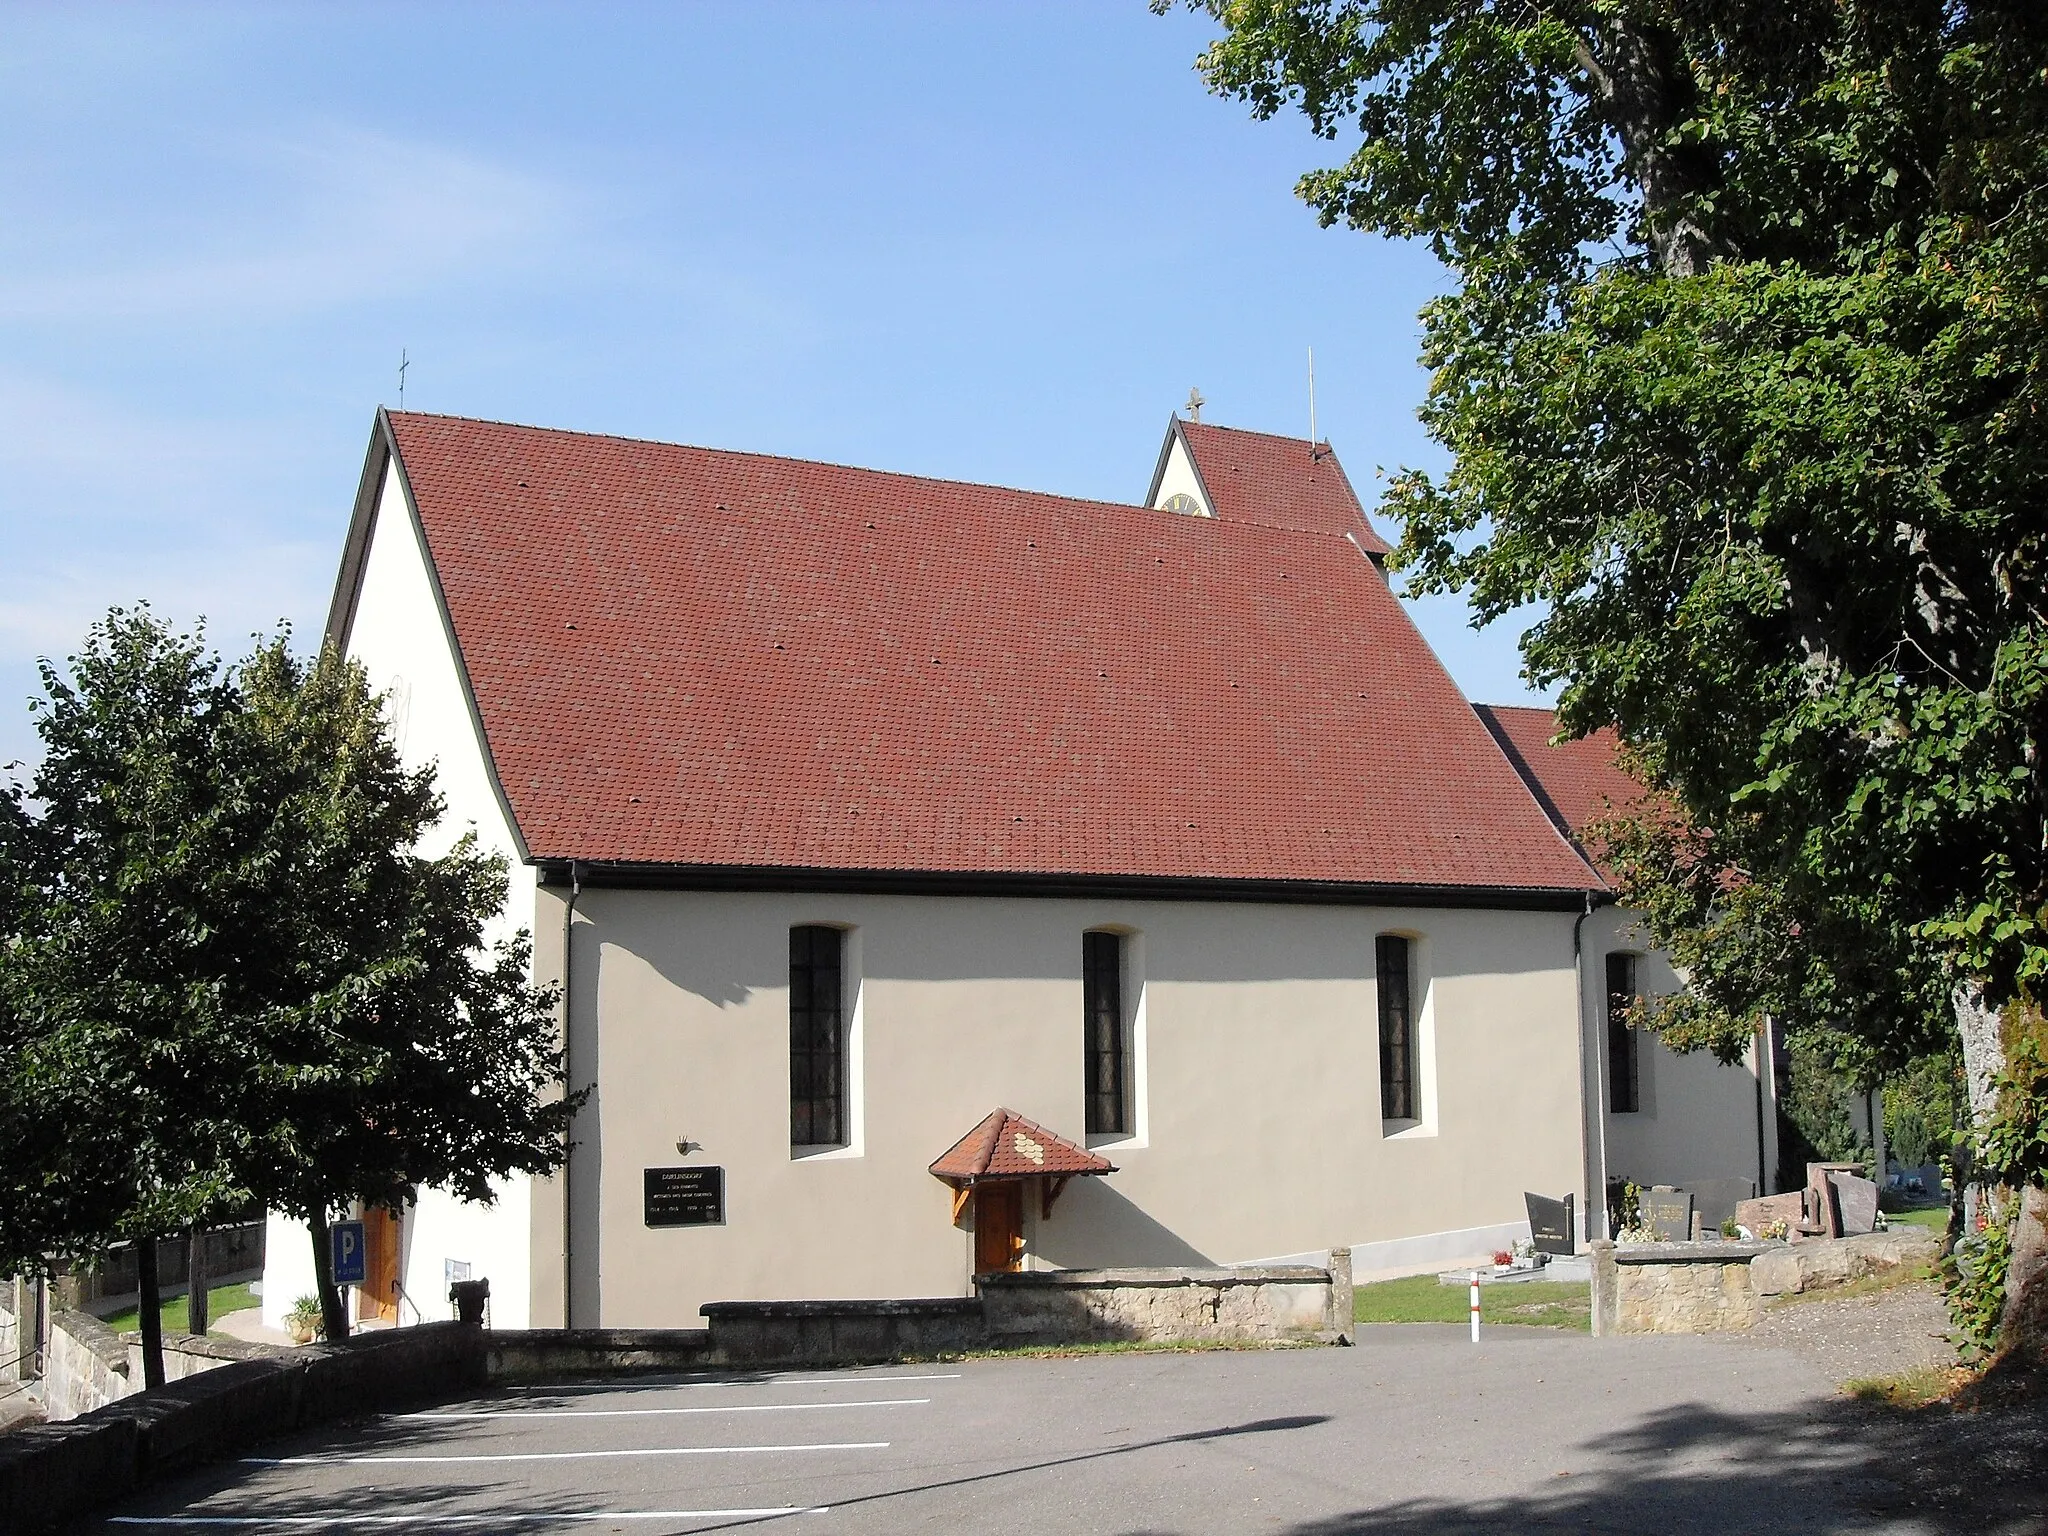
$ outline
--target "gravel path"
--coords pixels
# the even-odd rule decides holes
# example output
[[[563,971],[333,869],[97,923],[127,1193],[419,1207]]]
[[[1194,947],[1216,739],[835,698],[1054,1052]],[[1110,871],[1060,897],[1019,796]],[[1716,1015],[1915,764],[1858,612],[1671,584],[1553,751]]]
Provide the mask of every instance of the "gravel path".
[[[1957,1363],[1956,1351],[1947,1338],[1948,1313],[1938,1287],[1931,1281],[1913,1281],[1870,1294],[1846,1298],[1792,1299],[1767,1306],[1753,1331],[1735,1336],[1755,1345],[1791,1350],[1811,1361],[1838,1384],[1857,1379],[1892,1375],[1923,1366],[1949,1367]]]

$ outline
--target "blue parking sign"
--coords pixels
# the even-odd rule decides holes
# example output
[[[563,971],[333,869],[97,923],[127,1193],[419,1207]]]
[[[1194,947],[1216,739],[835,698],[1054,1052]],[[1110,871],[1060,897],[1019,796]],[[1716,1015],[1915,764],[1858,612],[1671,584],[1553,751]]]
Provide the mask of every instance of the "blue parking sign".
[[[360,1220],[333,1223],[330,1228],[333,1281],[338,1286],[361,1286],[366,1276],[365,1226]]]

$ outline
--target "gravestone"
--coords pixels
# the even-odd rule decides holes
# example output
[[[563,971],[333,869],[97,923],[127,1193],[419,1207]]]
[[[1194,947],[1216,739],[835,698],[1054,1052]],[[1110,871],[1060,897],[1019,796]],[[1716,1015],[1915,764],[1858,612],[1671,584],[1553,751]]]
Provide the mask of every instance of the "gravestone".
[[[1844,1235],[1838,1198],[1831,1177],[1836,1173],[1858,1174],[1861,1164],[1838,1162],[1809,1162],[1806,1167],[1809,1190],[1813,1198],[1811,1216],[1820,1236],[1834,1238]]]
[[[1782,1222],[1788,1238],[1801,1222],[1804,1210],[1804,1195],[1800,1190],[1738,1201],[1733,1216],[1739,1225],[1748,1229],[1752,1235],[1761,1238],[1765,1227],[1774,1222]]]
[[[1737,1205],[1753,1196],[1756,1191],[1754,1180],[1744,1178],[1703,1178],[1685,1180],[1681,1187],[1693,1194],[1696,1212],[1709,1236],[1714,1235],[1724,1221],[1734,1217]]]
[[[1537,1252],[1559,1256],[1571,1256],[1575,1251],[1575,1196],[1569,1192],[1561,1201],[1525,1191],[1525,1205],[1530,1223],[1532,1243]]]
[[[1875,1183],[1851,1173],[1832,1172],[1827,1176],[1834,1191],[1842,1236],[1856,1236],[1874,1231],[1878,1205],[1878,1191]]]
[[[1689,1192],[1675,1190],[1653,1190],[1642,1192],[1638,1198],[1642,1223],[1652,1229],[1662,1241],[1683,1242],[1690,1240],[1693,1214],[1693,1198]]]

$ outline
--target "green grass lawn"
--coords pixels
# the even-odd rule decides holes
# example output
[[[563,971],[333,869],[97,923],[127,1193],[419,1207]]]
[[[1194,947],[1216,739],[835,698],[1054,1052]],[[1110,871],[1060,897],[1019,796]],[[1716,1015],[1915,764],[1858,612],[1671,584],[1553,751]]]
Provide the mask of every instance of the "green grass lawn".
[[[1949,1207],[1941,1206],[1926,1209],[1887,1213],[1887,1220],[1892,1223],[1920,1226],[1939,1232],[1945,1231],[1949,1217]]]
[[[1590,1331],[1590,1286],[1585,1283],[1532,1281],[1482,1287],[1481,1324],[1513,1324],[1554,1327]],[[1433,1274],[1357,1286],[1355,1291],[1354,1318],[1360,1323],[1467,1322],[1469,1315],[1468,1287],[1442,1285]]]
[[[251,1308],[260,1304],[247,1283],[211,1288],[208,1294],[209,1320],[214,1323],[229,1313]],[[187,1297],[180,1295],[163,1303],[160,1313],[161,1326],[165,1332],[187,1332],[189,1322]],[[138,1332],[140,1327],[139,1308],[131,1307],[101,1319],[116,1332]]]

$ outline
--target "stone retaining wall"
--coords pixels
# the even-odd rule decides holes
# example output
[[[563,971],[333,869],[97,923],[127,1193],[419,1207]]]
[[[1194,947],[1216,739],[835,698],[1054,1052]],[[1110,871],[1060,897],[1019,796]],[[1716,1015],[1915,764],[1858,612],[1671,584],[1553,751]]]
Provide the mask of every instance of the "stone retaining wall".
[[[1923,1229],[1904,1227],[1842,1239],[1806,1241],[1794,1244],[1713,1242],[1619,1246],[1602,1240],[1592,1243],[1592,1331],[1597,1335],[1617,1333],[1690,1333],[1745,1330],[1753,1326],[1765,1299],[1839,1284],[1905,1266],[1930,1262],[1940,1249],[1937,1238]]]
[[[120,1336],[90,1314],[61,1310],[52,1314],[48,1349],[43,1371],[44,1416],[53,1423],[69,1420],[142,1391],[145,1374],[140,1336]],[[292,1354],[287,1347],[168,1332],[162,1338],[166,1382],[175,1381],[241,1361]]]
[[[131,1386],[128,1352],[120,1337],[98,1319],[77,1311],[57,1310],[51,1314],[49,1336],[43,1366],[43,1405],[46,1418],[54,1422],[72,1419],[126,1396],[139,1387],[141,1376],[139,1365]]]
[[[1746,1330],[1756,1322],[1758,1303],[1749,1275],[1750,1263],[1767,1245],[1735,1243],[1674,1243],[1622,1247],[1598,1240],[1592,1244],[1593,1295],[1592,1324],[1594,1333],[1690,1333]]]
[[[396,1405],[471,1391],[485,1382],[482,1330],[457,1323],[432,1323],[236,1361],[112,1403],[68,1422],[36,1426],[0,1436],[0,1530],[12,1535],[46,1531],[155,1479],[236,1453],[264,1439],[330,1420],[371,1414]]]
[[[989,1341],[982,1301],[974,1297],[897,1300],[709,1303],[699,1309],[709,1324],[710,1358],[727,1365],[845,1364],[954,1353],[987,1347]]]
[[[1166,1342],[1338,1341],[1350,1339],[1352,1302],[1347,1252],[1339,1250],[1332,1270],[1298,1266],[1025,1272],[984,1276],[979,1284],[989,1338],[996,1344],[1050,1344],[1123,1340]]]
[[[534,1329],[488,1332],[486,1368],[491,1382],[534,1383],[576,1375],[601,1375],[639,1371],[677,1371],[715,1365],[710,1330]]]

